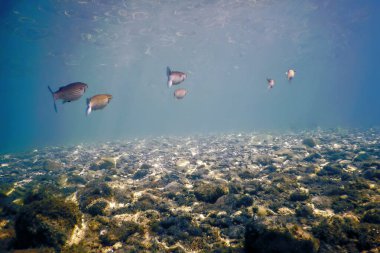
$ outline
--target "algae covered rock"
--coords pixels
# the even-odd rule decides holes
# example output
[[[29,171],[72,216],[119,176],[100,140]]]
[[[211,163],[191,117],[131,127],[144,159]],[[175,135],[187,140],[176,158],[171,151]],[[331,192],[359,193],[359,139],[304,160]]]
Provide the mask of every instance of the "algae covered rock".
[[[97,204],[95,209],[93,211],[91,208],[92,205],[95,205],[96,202],[104,202],[104,199],[108,199],[114,196],[114,192],[112,188],[107,185],[106,183],[98,181],[94,181],[84,187],[79,193],[79,204],[82,211],[87,212],[98,212],[100,207],[104,206],[104,204]],[[102,212],[104,211],[99,211]]]
[[[308,199],[309,197],[309,193],[307,191],[301,190],[297,190],[293,192],[292,192],[290,196],[290,200],[293,201],[304,201]]]
[[[267,253],[282,252],[302,253],[307,252],[317,252],[319,248],[319,243],[312,235],[304,231],[299,226],[285,226],[285,224],[270,221],[258,220],[254,220],[246,226],[245,237],[245,248],[247,252]]]
[[[325,165],[322,170],[321,170],[316,174],[319,176],[329,176],[340,175],[342,172],[342,168],[338,165]]]
[[[302,144],[308,147],[312,148],[316,146],[317,145],[315,140],[312,138],[305,138],[304,140],[303,138]]]
[[[372,223],[376,224],[380,224],[380,209],[371,209],[366,212],[363,217],[362,222]]]
[[[202,183],[195,187],[194,192],[195,195],[198,200],[210,203],[215,203],[219,197],[228,194],[229,190],[228,186],[222,185],[208,184]]]
[[[61,164],[55,161],[50,160],[46,160],[44,161],[42,166],[44,170],[49,171],[56,171],[63,168]]]
[[[180,215],[176,216],[164,217],[161,221],[157,222],[152,225],[152,230],[161,236],[168,237],[169,241],[187,240],[191,240],[195,237],[202,235],[202,230],[192,222],[191,216],[185,215]]]
[[[150,170],[153,167],[147,164],[143,164],[134,174],[132,178],[136,180],[137,179],[141,179],[145,177],[145,176],[149,174]]]
[[[108,205],[108,202],[101,200],[94,203],[92,203],[88,206],[87,206],[85,211],[93,216],[100,215],[106,215],[107,213],[106,209]]]
[[[313,208],[309,205],[299,205],[298,207],[297,205],[296,211],[296,215],[299,217],[303,217],[308,218],[313,217],[314,213],[313,215]]]
[[[132,221],[123,221],[121,224],[111,223],[110,228],[103,230],[103,232],[100,236],[101,243],[104,245],[109,246],[113,245],[118,242],[125,242],[128,238],[129,237],[134,234],[137,233],[141,234],[143,231],[142,227],[138,224]]]
[[[313,228],[313,233],[316,237],[320,239],[321,245],[329,245],[334,247],[338,245],[351,245],[351,251],[355,251],[368,250],[378,247],[380,243],[380,241],[378,238],[379,228],[372,224],[361,224],[357,218],[353,216],[346,216],[336,215],[332,217],[321,221],[318,225]],[[336,252],[339,249],[335,248],[331,250]]]
[[[50,196],[42,199],[33,201],[22,207],[18,214],[15,222],[16,238],[16,246],[20,248],[35,247],[47,246],[59,249],[67,240],[70,237],[75,226],[79,223],[81,215],[75,203],[66,201],[61,197],[56,197]]]
[[[109,170],[113,168],[115,168],[115,163],[112,161],[108,159],[102,159],[100,160],[95,162],[91,164],[90,169],[93,170]]]

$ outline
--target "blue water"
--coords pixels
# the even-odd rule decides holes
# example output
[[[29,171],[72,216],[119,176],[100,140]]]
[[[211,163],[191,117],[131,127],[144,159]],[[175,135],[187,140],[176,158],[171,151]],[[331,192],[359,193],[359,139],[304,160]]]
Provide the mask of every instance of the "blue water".
[[[173,135],[190,135],[196,133],[267,130],[280,130],[322,127],[378,127],[380,123],[380,73],[379,69],[380,49],[380,1],[370,0],[357,1],[353,0],[298,1],[290,0],[267,1],[195,0],[182,1],[166,0],[159,1],[61,0],[47,0],[21,1],[1,0],[0,5],[0,92],[1,96],[0,117],[0,153],[45,146],[109,140],[138,136]],[[80,100],[62,105],[58,101],[58,113],[54,113],[52,97],[47,88],[48,84],[55,90],[76,80],[87,83],[89,88]],[[173,99],[174,87],[167,89],[166,66],[188,73],[188,78],[179,87],[188,89],[188,95],[182,100]],[[86,98],[100,93],[109,93],[115,96],[107,108],[85,116]],[[289,84],[284,73],[290,68],[296,69],[296,76]],[[267,90],[266,77],[276,79],[276,86],[271,90]]]

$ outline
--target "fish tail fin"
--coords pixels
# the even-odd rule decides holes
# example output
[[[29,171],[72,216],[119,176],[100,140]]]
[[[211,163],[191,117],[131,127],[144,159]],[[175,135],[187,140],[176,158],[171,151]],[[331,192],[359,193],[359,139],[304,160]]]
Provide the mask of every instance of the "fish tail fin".
[[[89,105],[88,104],[86,112],[86,116],[87,116],[91,113],[92,109],[93,108]]]
[[[90,100],[88,97],[86,101],[87,101],[87,102],[86,116],[87,116],[91,113],[92,109],[92,108],[90,104]]]
[[[167,72],[168,82],[167,82],[169,89],[172,85],[172,81],[171,76],[172,71],[171,70],[167,65]]]
[[[48,88],[51,93],[53,97],[54,107],[55,112],[57,113],[57,108],[55,100],[56,100],[56,95],[55,94],[50,87],[49,85]]]

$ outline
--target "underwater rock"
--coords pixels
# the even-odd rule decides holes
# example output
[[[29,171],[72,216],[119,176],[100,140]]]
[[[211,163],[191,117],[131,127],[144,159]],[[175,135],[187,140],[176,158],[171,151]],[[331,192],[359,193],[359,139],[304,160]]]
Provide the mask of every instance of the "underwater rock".
[[[292,159],[295,155],[295,154],[291,149],[283,148],[285,149],[280,149],[274,152],[275,155],[280,156],[286,157],[286,159]]]
[[[363,151],[359,152],[353,159],[354,162],[360,162],[367,161],[373,159],[373,157],[369,154]]]
[[[0,155],[0,228],[2,219],[9,220],[7,227],[0,229],[0,236],[6,234],[11,241],[14,221],[20,209],[50,197],[54,191],[55,197],[75,201],[84,213],[82,227],[76,226],[65,246],[30,246],[35,248],[43,247],[50,252],[74,253],[85,252],[228,252],[233,253],[253,252],[241,248],[245,245],[252,248],[274,235],[262,251],[273,252],[271,247],[283,245],[285,251],[290,244],[299,252],[310,240],[314,246],[315,240],[308,232],[312,231],[320,241],[319,252],[345,252],[376,251],[380,244],[379,239],[378,199],[380,172],[378,132],[350,131],[341,134],[334,130],[320,130],[280,134],[268,137],[248,133],[189,137],[157,137],[150,139],[137,139],[71,147],[49,147],[45,149],[22,154]],[[252,221],[252,217],[263,225],[257,240],[247,240],[244,231]],[[311,135],[318,140],[318,145],[313,149],[299,143]],[[43,169],[44,162],[50,160],[61,164],[53,173]],[[123,233],[121,228],[123,222],[133,222]],[[322,233],[330,230],[331,234],[323,237]],[[4,247],[0,237],[0,252]],[[93,157],[109,157],[96,160]],[[52,187],[37,187],[43,185]]]
[[[373,168],[366,170],[363,174],[364,178],[368,179],[369,180],[376,181],[380,181],[380,170],[378,169]]]
[[[16,239],[16,246],[22,248],[48,246],[59,250],[65,243],[71,235],[74,228],[80,222],[81,215],[77,207],[74,203],[66,201],[64,198],[50,196],[41,200],[36,200],[22,207],[15,221]]]
[[[201,236],[203,231],[198,227],[193,224],[192,219],[189,215],[180,215],[178,216],[173,216],[167,217],[160,221],[153,224],[151,229],[156,233],[161,236],[169,236],[168,240],[175,240],[172,242],[179,240],[192,240],[192,237]]]
[[[255,171],[253,171],[246,169],[244,170],[243,170],[239,172],[238,171],[238,176],[242,179],[252,179],[257,177],[257,172]]]
[[[377,229],[372,225],[360,224],[357,218],[349,216],[344,216],[336,215],[330,218],[322,220],[317,226],[312,229],[314,235],[321,240],[321,245],[327,245],[332,246],[332,251],[337,252],[339,248],[338,244],[339,245],[351,245],[351,251],[355,251],[368,250],[373,249],[379,246],[380,242],[378,235],[380,231],[377,225]]]
[[[55,161],[50,160],[46,160],[43,162],[43,166],[42,166],[45,171],[55,171],[63,168],[61,164]]]
[[[303,159],[304,161],[309,162],[313,162],[323,157],[318,153],[313,153],[309,155]]]
[[[164,187],[165,191],[167,191],[173,193],[179,193],[183,191],[185,189],[183,185],[176,181],[172,181],[172,182],[168,184]]]
[[[132,178],[136,180],[137,179],[141,179],[145,177],[145,176],[149,174],[151,167],[151,166],[147,164],[143,164],[134,174]]]
[[[295,213],[295,212],[287,207],[282,207],[278,208],[277,212],[278,214],[283,216],[290,215],[294,215]]]
[[[220,197],[219,197],[215,203],[215,205],[219,207],[223,210],[236,209],[238,209],[242,207],[248,207],[252,205],[253,203],[253,199],[251,196],[238,194],[228,194]]]
[[[186,167],[190,165],[190,161],[189,161],[185,159],[178,159],[180,160],[176,161],[176,166],[181,167]]]
[[[319,243],[312,235],[303,230],[298,226],[295,225],[291,226],[289,224],[286,226],[272,222],[266,222],[262,220],[254,220],[246,226],[245,237],[245,248],[247,252],[267,253],[284,252],[300,253],[309,252],[317,252],[319,248]]]
[[[114,192],[112,188],[110,188],[107,184],[100,181],[93,181],[80,190],[78,194],[79,196],[79,205],[81,210],[88,213],[89,209],[88,208],[96,201],[99,199],[106,199],[104,200],[110,199],[113,195],[114,197]]]
[[[298,207],[297,205],[296,211],[296,215],[299,217],[310,218],[314,216],[313,212],[313,208],[309,205],[299,205]]]
[[[89,204],[86,208],[85,212],[86,212],[92,215],[92,216],[101,215],[105,215],[107,214],[106,209],[108,205],[108,202],[101,200],[94,203]]]
[[[106,246],[111,246],[119,242],[124,242],[132,235],[136,233],[141,234],[143,231],[142,227],[137,223],[132,221],[123,221],[121,224],[111,223],[107,229],[103,230],[104,231],[100,236],[101,243]]]
[[[15,239],[15,232],[13,227],[9,220],[3,219],[0,218],[0,252],[8,252],[12,245]],[[1,214],[1,209],[0,212]]]
[[[317,145],[315,140],[312,138],[305,138],[304,140],[303,138],[302,144],[308,147],[313,148]]]
[[[340,175],[342,173],[342,169],[339,165],[335,164],[336,165],[327,165],[325,166],[318,172],[317,173],[318,176],[327,176]]]
[[[85,185],[87,183],[86,179],[81,176],[77,175],[70,175],[67,179],[67,183],[70,184],[74,184]]]
[[[251,196],[245,195],[240,197],[239,197],[236,202],[234,206],[235,208],[248,207],[252,205],[253,203],[253,198]]]
[[[332,201],[330,197],[324,196],[315,196],[313,197],[312,197],[311,201],[315,206],[317,208],[322,209],[326,209],[331,208]]]
[[[269,215],[267,214],[271,214],[270,213],[269,209],[263,206],[259,205],[258,206],[254,206],[253,208],[253,212],[259,217],[263,217]]]
[[[265,167],[265,169],[264,167],[260,173],[261,174],[268,174],[276,172],[278,169],[276,166],[272,165],[269,165]]]
[[[219,197],[228,194],[229,190],[227,186],[225,185],[217,185],[211,184],[201,183],[197,185],[196,185],[194,189],[194,193],[196,197],[199,201],[202,201],[210,203],[215,203]]]
[[[272,164],[274,162],[271,156],[267,155],[260,155],[256,157],[256,159],[257,163],[258,163],[263,166],[267,166]]]
[[[370,209],[372,210],[368,210],[364,215],[362,219],[362,222],[377,224],[380,224],[380,209]]]
[[[89,169],[92,170],[96,171],[99,170],[109,170],[115,168],[115,163],[107,159],[103,160],[103,159],[91,164]]]
[[[308,199],[309,197],[309,193],[307,191],[301,190],[297,190],[293,192],[292,192],[289,198],[292,201],[304,201]]]
[[[134,209],[141,210],[139,211],[153,210],[157,208],[159,204],[163,204],[165,203],[160,203],[150,194],[145,194],[138,198],[138,199],[134,204]]]

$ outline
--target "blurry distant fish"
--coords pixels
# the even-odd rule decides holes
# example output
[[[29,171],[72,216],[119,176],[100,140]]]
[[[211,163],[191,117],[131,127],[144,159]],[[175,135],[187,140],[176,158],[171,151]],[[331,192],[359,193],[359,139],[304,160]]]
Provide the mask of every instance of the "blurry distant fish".
[[[187,75],[185,73],[177,71],[171,71],[171,70],[168,66],[167,69],[168,85],[169,89],[172,85],[176,85],[184,81],[187,77]]]
[[[97,110],[102,109],[106,106],[107,106],[111,99],[112,99],[112,95],[106,94],[99,94],[87,99],[87,106],[86,115],[88,115],[90,114],[92,110]]]
[[[293,79],[295,75],[295,73],[296,71],[292,69],[290,69],[284,74],[286,74],[289,81]]]
[[[275,84],[275,80],[273,79],[267,78],[268,88],[269,89],[273,88]]]
[[[76,82],[60,87],[57,91],[53,92],[49,85],[48,88],[50,92],[51,92],[53,97],[54,103],[54,108],[57,113],[57,109],[55,101],[61,99],[63,100],[63,103],[74,101],[79,99],[84,93],[88,86],[87,84],[80,82]]]
[[[187,90],[185,89],[178,89],[174,91],[174,97],[177,99],[181,99],[185,97],[187,93]]]

